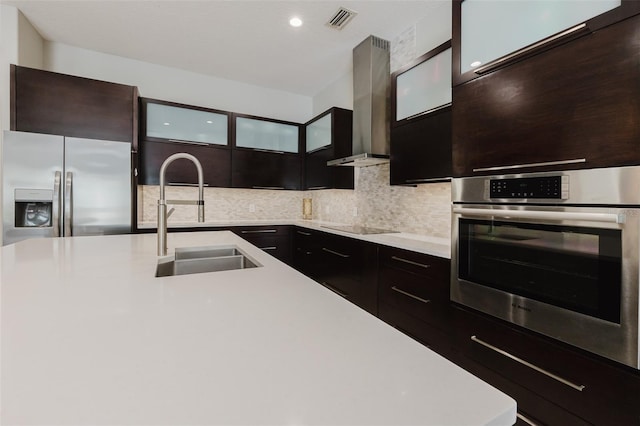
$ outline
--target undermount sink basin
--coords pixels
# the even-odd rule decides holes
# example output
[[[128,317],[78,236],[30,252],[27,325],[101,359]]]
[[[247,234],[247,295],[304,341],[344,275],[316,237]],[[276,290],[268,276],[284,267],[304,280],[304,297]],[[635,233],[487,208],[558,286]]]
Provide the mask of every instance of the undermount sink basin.
[[[170,256],[159,259],[156,271],[156,277],[162,277],[180,275],[212,272],[252,268],[262,266],[250,259],[240,250],[234,246],[204,246],[202,247],[192,247],[176,248],[174,256]]]

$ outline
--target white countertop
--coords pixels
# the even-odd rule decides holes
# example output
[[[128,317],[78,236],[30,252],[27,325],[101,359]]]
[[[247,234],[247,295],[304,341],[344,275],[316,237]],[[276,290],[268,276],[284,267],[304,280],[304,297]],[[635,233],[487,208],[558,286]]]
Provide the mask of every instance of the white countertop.
[[[170,253],[174,247],[235,244],[263,266],[259,268],[160,278],[155,278],[156,234],[27,240],[1,249],[1,385],[0,416],[2,424],[111,425],[263,424],[368,425],[503,425],[515,423],[515,401],[371,315],[229,232],[170,233],[168,239]]]
[[[343,225],[338,223],[313,220],[266,220],[262,221],[250,220],[241,220],[239,221],[210,221],[202,223],[194,222],[189,222],[169,223],[167,227],[175,229],[183,228],[212,227],[245,226],[258,226],[293,225],[349,237],[361,240],[445,258],[450,259],[451,255],[451,246],[449,238],[441,238],[409,233],[391,233],[362,235],[338,231],[324,226]],[[138,224],[139,229],[156,229],[156,223],[146,222]]]

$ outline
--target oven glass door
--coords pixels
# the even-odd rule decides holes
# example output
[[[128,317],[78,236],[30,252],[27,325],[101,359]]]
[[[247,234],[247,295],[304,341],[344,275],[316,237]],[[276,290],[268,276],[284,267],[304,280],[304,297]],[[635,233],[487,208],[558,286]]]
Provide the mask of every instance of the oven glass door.
[[[613,229],[489,220],[460,218],[458,233],[458,275],[460,279],[584,314],[614,323],[620,323],[622,275],[622,230]]]

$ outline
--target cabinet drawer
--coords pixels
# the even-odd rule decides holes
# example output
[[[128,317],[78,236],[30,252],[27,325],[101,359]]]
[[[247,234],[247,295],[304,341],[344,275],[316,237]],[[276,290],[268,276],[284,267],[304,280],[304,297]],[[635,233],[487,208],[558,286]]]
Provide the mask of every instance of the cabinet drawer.
[[[276,226],[262,226],[240,227],[234,227],[232,231],[257,247],[286,263],[291,263],[292,256],[291,249],[291,240],[290,227],[285,225],[278,225]]]
[[[474,375],[490,384],[516,400],[517,404],[518,416],[517,426],[543,425],[556,426],[554,425],[571,426],[585,426],[593,424],[571,413],[560,406],[552,402],[547,400],[533,392],[510,380],[481,364],[470,359],[461,354],[456,352],[452,360],[457,364]]]
[[[433,256],[405,250],[382,246],[379,251],[380,268],[392,268],[431,278],[435,281],[440,282],[444,285],[449,286],[450,264],[450,260]]]
[[[640,406],[637,402],[640,394],[640,375],[626,367],[614,365],[610,362],[586,355],[581,351],[564,346],[520,329],[515,328],[501,322],[460,309],[455,309],[456,326],[458,331],[457,344],[466,357],[548,400],[589,421],[598,424],[640,424]]]
[[[441,329],[432,326],[408,314],[404,311],[382,301],[379,302],[378,309],[378,314],[379,318],[416,340],[443,356],[451,359],[453,352],[453,342],[451,330],[447,332]]]
[[[451,321],[451,314],[448,283],[444,283],[430,277],[426,277],[401,270],[386,267],[380,269],[379,294],[379,300],[433,325],[444,327]]]

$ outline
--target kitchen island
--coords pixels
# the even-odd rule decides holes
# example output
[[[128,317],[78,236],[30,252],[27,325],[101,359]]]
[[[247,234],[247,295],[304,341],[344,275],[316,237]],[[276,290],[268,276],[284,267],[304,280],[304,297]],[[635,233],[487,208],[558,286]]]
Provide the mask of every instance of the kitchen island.
[[[169,233],[169,254],[177,247],[235,245],[260,267],[246,269],[156,278],[156,234],[27,240],[1,249],[1,424],[87,424],[174,425],[201,424],[432,425],[506,425],[516,423],[516,401],[230,232]]]

